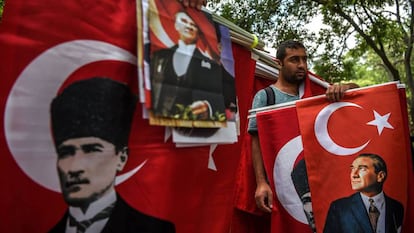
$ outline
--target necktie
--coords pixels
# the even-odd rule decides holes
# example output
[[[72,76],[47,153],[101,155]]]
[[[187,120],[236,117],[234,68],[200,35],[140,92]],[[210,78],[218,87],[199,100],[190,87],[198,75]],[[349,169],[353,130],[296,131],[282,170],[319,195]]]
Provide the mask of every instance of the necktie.
[[[77,230],[77,233],[84,233],[88,227],[89,227],[95,222],[109,217],[115,205],[115,203],[112,204],[104,209],[100,212],[90,219],[79,222],[71,215],[69,215],[69,222],[70,226],[75,226]]]
[[[374,200],[373,199],[369,199],[370,204],[369,209],[369,217],[372,227],[374,231],[375,232],[376,232],[377,224],[378,219],[380,214],[377,208],[374,204]]]

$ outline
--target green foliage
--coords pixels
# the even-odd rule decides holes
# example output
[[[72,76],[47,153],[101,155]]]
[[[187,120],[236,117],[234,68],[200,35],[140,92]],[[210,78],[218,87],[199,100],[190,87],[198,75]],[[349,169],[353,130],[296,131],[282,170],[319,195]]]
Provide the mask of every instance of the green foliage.
[[[190,120],[199,120],[199,116],[192,113],[191,105],[185,106],[181,104],[176,104],[176,112],[178,113],[172,116],[167,116],[175,119]],[[211,118],[209,118],[209,120],[216,121],[224,122],[226,121],[226,117],[225,113],[215,112]]]
[[[397,57],[402,55],[407,46],[404,32],[409,28],[410,10],[411,5],[407,1],[399,0],[362,0],[290,0],[286,1],[274,0],[265,0],[225,1],[211,0],[211,5],[218,5],[216,12],[248,31],[261,35],[261,38],[267,41],[269,47],[275,47],[282,41],[289,39],[302,40],[307,47],[310,57],[315,59],[316,67],[320,67],[320,71],[325,71],[329,73],[318,73],[324,77],[335,77],[339,79],[348,79],[351,65],[344,63],[344,58],[350,50],[349,41],[356,36],[355,42],[358,49],[364,52],[371,50],[381,57],[383,63],[393,64],[394,60],[388,59],[390,55]],[[317,32],[313,31],[308,24],[315,16],[322,16],[322,22],[328,26]],[[393,72],[393,80],[401,80],[399,72]],[[389,71],[393,71],[393,67],[388,67]],[[395,8],[400,5],[398,13]]]
[[[313,71],[330,82],[353,81],[363,86],[389,81],[400,81],[407,86],[408,102],[411,108],[409,112],[414,114],[414,88],[413,70],[414,26],[413,14],[414,10],[414,1],[400,0],[288,0],[284,1],[278,0],[261,0],[229,1],[221,0],[219,5],[226,11],[216,11],[224,17],[232,21],[237,25],[256,34],[258,29],[266,33],[261,36],[261,40],[268,40],[268,47],[274,47],[282,41],[289,39],[301,40],[307,46],[311,64]],[[321,18],[324,25],[319,31],[315,31],[308,23],[316,17]],[[243,11],[237,11],[241,4],[244,6]],[[266,4],[275,8],[265,8]]]
[[[0,21],[1,21],[3,13],[4,5],[5,1],[4,3],[5,0],[0,0]]]

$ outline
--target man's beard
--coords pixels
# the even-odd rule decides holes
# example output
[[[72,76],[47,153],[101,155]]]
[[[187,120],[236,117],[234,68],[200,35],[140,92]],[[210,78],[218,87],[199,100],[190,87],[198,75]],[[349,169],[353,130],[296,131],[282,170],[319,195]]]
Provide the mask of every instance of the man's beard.
[[[284,76],[286,81],[291,84],[299,84],[304,80],[306,76],[297,76],[295,73],[294,75],[290,75]]]

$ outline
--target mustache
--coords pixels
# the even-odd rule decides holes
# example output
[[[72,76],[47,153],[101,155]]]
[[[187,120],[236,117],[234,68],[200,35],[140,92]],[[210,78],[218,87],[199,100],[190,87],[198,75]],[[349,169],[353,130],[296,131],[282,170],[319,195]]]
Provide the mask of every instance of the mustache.
[[[88,179],[84,179],[76,178],[75,179],[71,179],[66,181],[65,183],[65,187],[70,187],[74,185],[86,184],[90,184],[90,181]]]

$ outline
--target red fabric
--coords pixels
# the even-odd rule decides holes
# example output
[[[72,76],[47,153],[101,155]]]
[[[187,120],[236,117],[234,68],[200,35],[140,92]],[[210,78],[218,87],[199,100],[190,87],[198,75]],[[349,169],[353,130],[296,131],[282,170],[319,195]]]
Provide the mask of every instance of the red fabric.
[[[242,131],[244,135],[242,143],[242,148],[240,161],[240,165],[238,169],[237,176],[235,206],[238,209],[252,214],[259,215],[263,215],[263,212],[257,208],[254,197],[254,195],[256,184],[252,162],[251,151],[251,140],[250,136],[247,132],[247,124],[242,128],[241,126]],[[262,89],[267,86],[274,82],[273,80],[258,78],[257,77],[249,81],[254,85],[245,85],[246,87],[250,86],[249,90],[246,90],[250,97],[249,98],[247,109],[251,109],[251,103],[255,94],[258,90]],[[244,117],[244,119],[247,119],[247,113]]]
[[[303,98],[324,94],[326,91],[326,87],[316,83],[315,81],[311,81],[311,80],[312,79],[309,78],[305,79],[305,89]],[[309,71],[308,72],[308,76],[312,76],[312,78],[325,82],[322,78],[315,74]],[[328,84],[327,82],[326,84]]]
[[[289,212],[288,207],[294,205],[298,206],[296,209],[302,210],[301,214],[303,215],[303,209],[298,196],[293,186],[289,182],[291,179],[290,174],[292,171],[296,161],[303,157],[303,152],[299,150],[295,153],[299,145],[292,144],[301,136],[297,122],[296,110],[293,101],[291,106],[266,112],[261,112],[257,114],[257,121],[262,155],[266,171],[268,175],[269,183],[274,193],[274,205],[271,217],[271,232],[275,233],[278,232],[294,233],[299,232],[312,232],[308,225],[297,220],[297,214]],[[274,170],[283,172],[281,176],[275,177]],[[289,153],[281,149],[288,148]],[[291,198],[296,196],[296,200]]]
[[[408,107],[407,103],[406,90],[405,88],[399,87],[399,91],[401,111],[402,118],[406,137],[403,137],[407,140],[405,142],[407,153],[407,166],[408,176],[407,180],[408,184],[408,195],[407,205],[410,210],[405,212],[405,225],[403,226],[404,232],[414,233],[414,228],[411,219],[414,219],[414,210],[413,212],[414,204],[414,199],[409,197],[414,197],[414,180],[413,155],[413,149],[410,138],[409,127]]]
[[[251,153],[251,142],[250,135],[246,134],[243,142],[239,170],[238,168],[237,177],[235,207],[241,212],[235,214],[235,220],[233,220],[233,226],[236,223],[244,227],[237,226],[238,232],[244,233],[265,232],[267,231],[262,231],[264,226],[266,230],[270,227],[269,216],[257,208],[254,197],[256,186],[256,184],[252,162]],[[325,93],[325,88],[311,81],[307,78],[305,82],[304,98]],[[254,86],[250,93],[251,93],[251,102],[256,92],[266,87],[275,82],[274,80],[265,79],[256,77],[254,81]],[[323,80],[315,74],[309,72],[309,75],[312,75],[317,78]],[[284,221],[280,219],[272,222],[272,225],[277,222]],[[240,230],[244,228],[244,232]]]
[[[220,54],[218,46],[218,40],[215,26],[211,18],[211,15],[193,8],[185,8],[179,1],[157,0],[153,4],[155,8],[149,7],[149,16],[148,25],[158,25],[155,29],[151,27],[149,29],[149,38],[151,43],[150,47],[151,53],[155,52],[158,50],[167,48],[178,44],[179,34],[175,28],[175,15],[179,12],[186,12],[194,21],[198,27],[199,31],[199,36],[196,45],[200,51],[209,55],[214,60],[219,63],[220,61]],[[146,89],[145,98],[145,105],[149,110],[151,107],[151,90]],[[170,39],[173,45],[167,45],[166,37]],[[156,24],[156,23],[159,19],[160,25]],[[162,34],[160,30],[164,30]]]
[[[5,136],[5,110],[7,99],[18,77],[31,62],[43,52],[55,45],[74,40],[81,39],[96,40],[106,42],[135,54],[136,48],[135,37],[136,25],[134,21],[135,17],[135,1],[76,1],[29,1],[17,0],[8,2],[5,6],[3,18],[0,27],[0,42],[1,58],[0,71],[1,75],[0,96],[0,123],[0,152],[1,156],[0,169],[3,174],[0,179],[2,187],[0,202],[0,232],[47,232],[62,216],[67,206],[59,193],[49,190],[33,181],[30,177],[23,172],[12,155]],[[112,61],[102,61],[87,65],[77,70],[67,79],[78,78],[76,74],[99,75],[105,74],[119,78],[124,77],[125,72],[131,75],[128,81],[132,86],[136,86],[133,65]],[[32,144],[31,150],[43,150],[45,155],[55,156],[54,149],[49,150]],[[45,67],[41,70],[45,75],[54,68],[51,63],[49,67]],[[37,114],[32,114],[32,120],[27,124],[36,125]],[[41,85],[46,88],[54,82],[45,82]],[[33,98],[40,97],[44,93],[34,93]],[[42,138],[46,135],[35,135],[35,140]],[[69,55],[71,51],[67,51],[60,56]],[[23,96],[28,90],[21,89]],[[49,90],[56,94],[58,90]],[[92,67],[100,67],[98,70]]]
[[[247,212],[236,208],[233,213],[233,221],[231,225],[231,232],[240,233],[253,233],[257,232],[264,233],[270,232],[270,215],[258,215]]]
[[[235,183],[235,174],[240,157],[241,141],[245,132],[241,132],[238,143],[230,145],[219,145],[212,156],[219,171],[207,170],[208,156],[208,147],[180,149],[175,149],[170,141],[165,145],[162,141],[163,133],[157,132],[157,138],[151,139],[148,134],[154,131],[152,126],[142,132],[149,132],[137,139],[140,147],[136,149],[142,154],[156,154],[160,162],[147,167],[164,167],[159,173],[150,170],[145,174],[145,180],[137,178],[144,188],[133,186],[128,186],[127,190],[137,196],[144,196],[145,198],[136,198],[140,206],[146,205],[148,210],[152,209],[155,202],[167,212],[170,217],[176,225],[178,232],[228,232],[230,225],[233,208],[233,203]],[[252,80],[253,68],[254,61],[250,60],[250,52],[235,44],[233,50],[235,61],[236,90],[238,95],[241,127],[246,127],[246,118],[250,96],[246,91],[248,80]],[[154,202],[148,205],[149,198]],[[160,184],[154,187],[153,183]]]
[[[394,83],[351,91],[342,102],[334,103],[327,102],[325,98],[308,99],[297,102],[297,109],[300,128],[303,140],[303,145],[312,197],[313,209],[317,226],[318,232],[322,232],[327,213],[330,203],[338,198],[348,196],[355,192],[350,188],[349,173],[349,167],[355,157],[361,153],[372,153],[380,155],[387,162],[388,172],[387,180],[384,185],[384,192],[389,196],[399,201],[404,205],[406,212],[406,220],[402,232],[412,232],[414,228],[413,221],[407,221],[408,217],[412,217],[412,202],[407,200],[412,196],[412,181],[413,171],[411,165],[411,155],[408,143],[408,127],[406,119],[405,106],[400,104],[404,102]],[[375,125],[366,124],[374,119],[374,111],[383,116],[390,114],[387,121],[391,127],[386,126],[380,134]],[[326,106],[332,107],[339,103],[347,105],[329,109],[327,118],[316,118]],[[356,148],[366,143],[366,147],[349,152],[348,148]],[[327,128],[324,134],[325,123]],[[342,148],[334,146],[339,144]]]
[[[195,9],[189,8],[185,8],[178,1],[160,0],[155,1],[161,23],[168,36],[172,39],[175,44],[178,43],[179,36],[177,31],[175,29],[175,14],[181,11],[185,11],[194,21],[199,27],[200,33],[200,39],[197,44],[197,47],[203,51],[207,50],[213,58],[218,58],[220,53],[219,52],[217,41],[216,30],[214,26],[210,20],[206,16],[206,14]],[[165,46],[160,40],[159,43],[153,43],[152,47],[155,51],[159,49],[165,48]],[[152,33],[151,35],[154,40],[158,39]]]
[[[147,161],[140,171],[116,188],[120,195],[133,207],[147,214],[171,221],[175,224],[177,232],[184,233],[202,232],[228,233],[232,215],[236,171],[240,157],[241,143],[245,131],[240,132],[239,143],[228,145],[219,145],[212,155],[218,171],[208,169],[210,147],[183,148],[177,149],[171,141],[164,142],[164,127],[150,126],[147,120],[142,119],[142,109],[139,104],[136,112],[129,144],[129,158],[123,174],[130,171],[142,162]],[[6,109],[8,99],[17,79],[33,60],[52,47],[63,43],[81,39],[103,41],[136,55],[136,11],[135,1],[48,1],[30,1],[16,0],[7,2],[0,30],[0,48],[2,56],[0,67],[1,78],[0,93],[0,108],[3,113]],[[0,200],[0,232],[16,233],[25,232],[47,232],[60,219],[67,208],[61,194],[34,182],[30,175],[25,173],[14,158],[6,136],[5,114],[1,114],[0,154],[1,156],[0,169],[4,175],[0,179],[3,189]],[[53,95],[70,82],[95,75],[109,76],[127,82],[133,91],[137,92],[136,66],[128,63],[111,60],[102,60],[79,67],[65,77],[65,82],[53,89],[47,89],[56,82],[39,82],[44,90]],[[236,81],[242,129],[246,128],[246,117],[251,101],[251,86],[245,84],[253,81],[254,65],[250,52],[235,44],[233,51],[235,59]],[[64,58],[69,57],[68,65],[76,65],[82,53],[75,55],[71,49],[54,55]],[[44,148],[26,138],[31,145],[30,151],[42,151],[51,158],[55,158],[55,151],[51,148]],[[16,91],[24,96],[29,94],[37,98],[45,93],[32,93],[31,85]],[[66,67],[51,66],[37,71],[47,76],[52,69],[62,69],[63,73]],[[27,124],[36,124],[38,116],[35,113]],[[47,137],[51,133],[45,131],[34,139]],[[37,112],[37,107],[34,103],[33,110]],[[33,77],[43,77],[34,73]],[[10,126],[19,128],[19,124]],[[41,165],[39,169],[48,169]],[[86,51],[92,48],[84,47]]]

